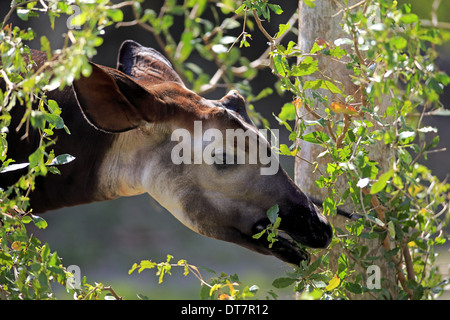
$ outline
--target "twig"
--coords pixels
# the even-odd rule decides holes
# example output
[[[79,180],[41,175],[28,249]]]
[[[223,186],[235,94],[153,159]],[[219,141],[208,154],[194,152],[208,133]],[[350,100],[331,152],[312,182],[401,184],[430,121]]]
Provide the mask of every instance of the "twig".
[[[265,37],[269,40],[270,46],[270,51],[274,51],[273,50],[275,46],[274,42],[274,38],[268,33],[262,25],[261,19],[259,17],[255,9],[253,10],[252,11],[253,15],[258,26],[258,27]],[[269,65],[272,70],[273,66],[273,61],[274,60],[270,59],[269,64]]]
[[[32,0],[17,4],[13,5],[10,10],[6,15],[2,23],[1,29],[3,29],[10,17],[15,10],[20,7],[28,4],[34,2],[39,2],[36,0]],[[42,2],[41,3],[42,5]]]
[[[405,261],[406,268],[408,277],[408,280],[415,280],[415,274],[412,261],[410,252],[407,244],[406,243],[402,250]]]
[[[406,279],[403,273],[401,266],[401,261],[399,261],[392,255],[391,259],[394,263],[396,267],[396,271],[397,277],[402,287],[408,294],[411,299],[413,296],[413,291],[406,286]],[[379,219],[385,224],[385,214],[387,210],[384,206],[381,205],[378,199],[374,193],[371,199],[371,203],[375,210]],[[391,244],[387,235],[382,242],[383,246],[386,251],[391,251]],[[370,194],[369,190],[366,188],[362,188],[365,195]],[[407,259],[405,256],[405,260]],[[407,267],[408,269],[408,264]]]
[[[360,2],[353,5],[347,8],[344,8],[338,11],[338,12],[331,16],[333,18],[337,16],[341,13],[347,10],[351,10],[355,8],[356,8],[364,3],[366,3],[366,0],[364,0],[360,1]]]
[[[244,36],[248,33],[244,30],[246,30],[247,12],[247,9],[246,9],[244,14],[244,18],[242,31],[241,33],[235,40],[227,51],[227,53],[231,51],[231,50],[239,39],[244,35]],[[208,36],[206,40],[204,38],[204,41],[210,41],[208,40],[212,37],[210,36],[212,35]],[[237,16],[236,14],[235,16]]]
[[[350,124],[350,116],[346,114],[344,114],[344,127],[342,132],[336,141],[336,148],[338,149],[342,147],[342,144],[346,134],[349,128]]]
[[[306,104],[303,104],[305,108],[311,114],[318,120],[322,118],[322,117],[309,107],[309,105],[305,103]],[[327,128],[329,132],[331,137],[336,144],[336,138],[331,127],[330,121],[327,120]]]
[[[315,170],[313,171],[314,173],[316,169],[320,174],[323,175],[323,173],[320,169],[317,163],[318,162],[312,162],[301,156],[298,153],[294,156],[296,157],[303,161],[304,161],[313,166],[314,166]]]
[[[256,22],[258,26],[258,27],[263,34],[269,41],[272,47],[274,40],[274,39],[265,29],[262,25],[261,19],[259,17],[255,9],[253,9],[252,12]]]
[[[440,21],[435,24],[432,21],[428,20],[420,20],[421,26],[428,27],[432,27],[442,29],[450,29],[450,23],[448,22],[444,22]]]
[[[123,298],[117,295],[117,294],[111,286],[107,286],[102,289],[102,291],[109,291],[116,300],[123,300]]]
[[[128,6],[134,6],[135,1],[126,1],[124,2],[123,2],[116,4],[113,5],[108,7],[108,8],[113,9],[118,9]]]
[[[218,85],[218,83],[224,74],[224,70],[221,68],[219,68],[216,73],[215,73],[211,79],[208,84],[206,84],[202,85],[197,93],[200,95],[202,95],[210,92],[214,90]]]
[[[265,50],[263,54],[255,60],[250,63],[250,69],[259,69],[264,68],[268,66],[267,60],[272,50],[270,47]],[[282,35],[274,40],[274,44],[275,46],[281,42],[284,38],[290,31],[298,20],[298,14],[296,11],[289,19],[287,23],[290,27]],[[242,76],[249,68],[245,66],[241,66],[239,67],[233,67],[232,69],[234,76]]]

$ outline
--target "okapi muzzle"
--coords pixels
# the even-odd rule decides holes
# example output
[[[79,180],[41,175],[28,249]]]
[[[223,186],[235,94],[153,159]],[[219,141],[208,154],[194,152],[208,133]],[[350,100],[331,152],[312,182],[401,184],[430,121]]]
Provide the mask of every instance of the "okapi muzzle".
[[[35,190],[29,195],[33,213],[40,213],[57,208],[148,193],[186,226],[205,236],[234,243],[260,253],[274,256],[289,263],[298,264],[308,256],[302,247],[326,248],[332,239],[332,227],[318,209],[281,168],[267,137],[253,123],[246,112],[244,99],[235,91],[218,100],[208,100],[187,89],[168,61],[158,52],[132,41],[125,41],[119,51],[117,69],[91,63],[92,75],[74,81],[73,86],[50,92],[46,96],[58,102],[66,125],[72,132],[69,136],[63,129],[56,132],[57,143],[54,147],[55,155],[70,153],[76,160],[59,167],[61,174],[37,178]],[[24,107],[16,106],[12,112],[11,130],[7,137],[9,146],[8,155],[18,163],[25,162],[38,145],[37,133],[30,132],[27,139],[22,140],[23,133],[15,130],[22,118]],[[253,237],[270,223],[265,211],[278,204],[281,221],[278,240],[270,247],[265,236],[258,239]],[[0,174],[0,188],[15,183],[23,172],[19,170]],[[37,69],[45,63],[47,55],[33,50],[30,58]]]

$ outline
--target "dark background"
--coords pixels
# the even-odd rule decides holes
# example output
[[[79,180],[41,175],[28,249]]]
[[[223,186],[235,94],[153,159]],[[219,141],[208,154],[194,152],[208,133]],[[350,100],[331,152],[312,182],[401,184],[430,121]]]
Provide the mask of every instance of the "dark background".
[[[128,299],[134,299],[139,292],[153,299],[199,299],[200,283],[192,276],[184,277],[181,269],[173,269],[172,276],[166,276],[163,284],[159,285],[153,270],[127,275],[133,263],[146,259],[158,262],[166,261],[166,254],[174,255],[174,260],[185,259],[192,265],[209,267],[219,273],[238,274],[244,286],[258,284],[261,289],[258,298],[265,299],[267,290],[274,289],[270,283],[290,268],[274,257],[259,255],[241,247],[201,236],[185,227],[147,195],[140,196],[52,211],[44,214],[49,226],[44,230],[30,229],[43,243],[47,242],[62,258],[65,266],[78,265],[89,283],[98,282],[113,286],[116,291]],[[118,49],[124,40],[131,39],[149,47],[157,48],[156,42],[151,34],[138,27],[115,28],[108,27],[104,36],[104,41],[93,61],[100,64],[115,67]],[[37,32],[36,39],[29,44],[32,49],[40,49],[39,39],[43,34],[48,37],[53,49],[62,48],[67,16],[57,20],[56,29],[51,30],[48,18],[42,13],[40,19],[32,18],[24,23],[14,13],[9,22],[23,27],[30,26]],[[255,105],[256,111],[261,112],[271,123],[273,128],[279,128],[271,113],[277,114],[284,103],[293,99],[288,95],[281,97],[275,93]],[[449,173],[450,155],[449,151],[430,155],[426,163],[441,180]],[[450,122],[448,117],[427,117],[427,124],[438,128],[441,141],[439,147],[449,147]],[[273,87],[275,80],[269,70],[262,70],[252,82],[253,95],[267,87]],[[257,58],[266,48],[265,39],[255,30],[251,47],[241,52],[250,59]],[[286,22],[297,7],[297,1],[278,1],[285,13],[272,17],[272,27]],[[413,4],[413,9],[421,18],[429,19],[431,3],[426,0],[407,1]],[[440,48],[439,66],[450,74],[450,45]],[[439,15],[440,21],[450,21],[450,2],[442,1]],[[293,158],[282,157],[283,166],[293,178]],[[9,11],[9,1],[0,0],[0,18]],[[158,9],[163,1],[146,1],[141,7]],[[212,99],[219,99],[225,94],[225,90],[216,90],[206,96]],[[450,98],[450,91],[447,87],[441,101],[448,106]],[[273,290],[283,297],[292,297],[290,290]],[[132,20],[130,13],[124,10],[125,16],[124,21]],[[267,25],[268,31],[273,34],[278,31]],[[207,280],[211,275],[205,271],[203,275]],[[283,135],[281,143],[287,143],[287,138]],[[172,27],[179,28],[181,34],[183,24]],[[194,54],[190,60],[199,61]],[[202,63],[202,67],[209,68],[209,64]],[[241,30],[236,30],[236,34],[229,34],[237,36]],[[63,287],[60,296],[65,297]],[[211,75],[217,70],[210,69]],[[448,251],[443,254],[448,257]]]

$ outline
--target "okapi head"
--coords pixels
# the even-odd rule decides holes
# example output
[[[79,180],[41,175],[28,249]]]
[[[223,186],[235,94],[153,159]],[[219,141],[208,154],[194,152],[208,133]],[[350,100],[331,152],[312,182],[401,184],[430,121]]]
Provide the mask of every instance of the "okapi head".
[[[78,154],[75,162],[95,161],[99,166],[80,174],[94,176],[96,187],[91,198],[84,202],[148,193],[185,225],[199,234],[237,244],[263,254],[273,255],[284,261],[295,264],[307,258],[306,253],[296,243],[319,249],[329,245],[332,235],[332,227],[311,201],[295,184],[277,162],[266,139],[255,127],[245,111],[245,100],[235,91],[216,101],[208,100],[187,89],[168,61],[157,51],[142,46],[132,41],[127,41],[122,44],[119,54],[117,69],[92,64],[92,74],[87,78],[83,77],[72,84],[76,101],[91,129],[96,131],[99,136],[109,136],[110,144],[101,155],[89,150],[90,160],[83,160],[88,155]],[[265,212],[275,204],[279,205],[280,229],[278,240],[269,248],[266,236],[256,239],[252,236],[265,229],[270,222]],[[234,138],[230,139],[230,132],[234,134]],[[244,134],[245,139],[238,140]]]

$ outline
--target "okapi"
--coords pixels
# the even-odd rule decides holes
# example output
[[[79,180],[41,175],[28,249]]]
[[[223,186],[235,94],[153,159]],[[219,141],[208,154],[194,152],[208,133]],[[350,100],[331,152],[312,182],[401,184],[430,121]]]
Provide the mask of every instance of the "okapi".
[[[57,101],[62,110],[62,118],[72,134],[68,134],[63,130],[54,130],[58,141],[54,147],[55,154],[69,154],[75,157],[74,161],[59,167],[61,173],[36,178],[35,190],[29,194],[32,213],[39,213],[63,207],[148,193],[187,227],[202,235],[234,243],[263,254],[272,255],[288,263],[298,264],[308,256],[297,243],[314,248],[326,248],[332,239],[332,228],[320,211],[289,177],[277,162],[276,174],[263,175],[260,170],[268,165],[260,162],[240,164],[218,162],[210,164],[197,162],[176,164],[171,160],[172,152],[179,142],[172,139],[172,134],[177,128],[193,133],[195,123],[200,123],[203,133],[212,128],[224,132],[229,129],[255,132],[256,138],[269,154],[272,147],[256,129],[246,112],[244,98],[234,91],[217,101],[208,100],[187,89],[166,58],[156,50],[142,46],[134,41],[125,41],[119,51],[117,69],[91,63],[92,75],[74,81],[72,86],[46,93],[48,98]],[[26,139],[21,140],[22,133],[15,131],[23,115],[24,107],[16,106],[12,112],[11,130],[8,134],[8,156],[19,163],[28,161],[28,156],[37,148],[38,134],[31,132]],[[256,239],[252,236],[265,229],[269,223],[266,211],[275,204],[279,205],[280,229],[278,240],[270,248],[266,236]],[[0,187],[4,188],[16,182],[23,170],[0,173]],[[224,159],[230,154],[234,154],[235,142],[215,149],[213,156]],[[30,57],[38,68],[46,62],[46,54],[33,50]],[[192,134],[190,144],[206,148],[205,143]],[[249,138],[244,147],[244,153],[249,153]]]

